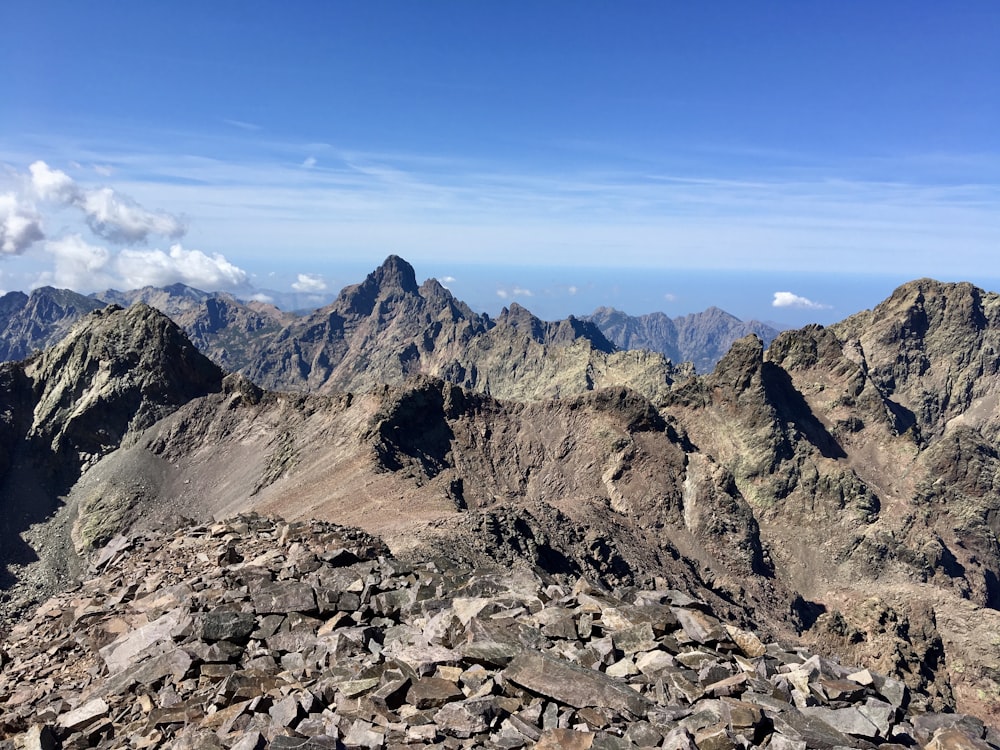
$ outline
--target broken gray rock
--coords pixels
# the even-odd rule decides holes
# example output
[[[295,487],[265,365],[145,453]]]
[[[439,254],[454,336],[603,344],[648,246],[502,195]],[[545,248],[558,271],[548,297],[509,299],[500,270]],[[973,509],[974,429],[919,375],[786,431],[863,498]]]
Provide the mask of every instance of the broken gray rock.
[[[703,603],[672,590],[603,592],[582,579],[560,582],[539,573],[467,569],[444,560],[395,560],[381,544],[360,532],[317,522],[286,523],[254,515],[206,525],[195,525],[116,541],[92,579],[50,601],[10,633],[0,665],[0,738],[0,750],[99,747],[160,747],[256,750],[265,748],[542,747],[720,749],[760,746],[783,750],[922,743],[937,749],[998,747],[981,722],[955,714],[923,714],[911,708],[902,683],[761,640],[750,631],[724,626]]]

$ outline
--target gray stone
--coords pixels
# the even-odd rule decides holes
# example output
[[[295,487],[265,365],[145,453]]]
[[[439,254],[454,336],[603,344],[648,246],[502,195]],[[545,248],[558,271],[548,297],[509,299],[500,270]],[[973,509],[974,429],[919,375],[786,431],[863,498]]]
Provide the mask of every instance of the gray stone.
[[[135,663],[143,652],[158,644],[165,642],[172,642],[174,632],[180,625],[186,613],[173,609],[152,622],[128,632],[99,650],[111,674],[122,671]]]
[[[664,737],[661,747],[667,750],[697,750],[693,735],[682,727],[673,727]],[[802,750],[806,750],[803,746]]]
[[[437,711],[434,716],[434,720],[442,734],[462,739],[469,738],[473,735],[487,731],[495,718],[500,714],[495,699],[491,698],[480,699],[449,703]]]
[[[677,666],[673,656],[666,651],[656,650],[640,654],[636,658],[635,663],[638,670],[642,673],[648,675],[652,675],[667,669],[673,669]]]
[[[878,688],[878,692],[884,699],[897,708],[905,707],[909,701],[909,691],[906,685],[902,681],[890,678],[884,678],[883,682]]]
[[[873,739],[880,735],[877,727],[855,707],[832,709],[824,707],[810,707],[801,710],[804,715],[820,719],[828,725],[841,732],[859,737]]]
[[[263,750],[267,747],[267,743],[264,737],[258,731],[253,731],[243,735],[232,747],[231,750]]]
[[[780,733],[773,733],[770,738],[770,742],[768,747],[774,750],[807,750],[807,744],[805,740],[801,739],[796,739],[790,738]]]
[[[882,738],[888,738],[896,715],[896,709],[889,703],[873,698],[868,698],[864,705],[858,706],[858,710],[870,721],[873,723],[878,731],[878,736]]]
[[[535,692],[578,708],[589,706],[605,707],[642,717],[652,704],[648,699],[620,682],[603,674],[536,652],[524,652],[513,660],[503,672],[504,678]]]
[[[707,644],[728,640],[728,634],[720,622],[715,618],[698,610],[678,608],[676,607],[672,610],[685,634],[692,640],[698,643]]]
[[[672,694],[692,704],[704,696],[704,691],[702,688],[688,680],[678,671],[668,671],[663,672],[664,683],[669,687]]]
[[[656,648],[656,642],[652,627],[648,622],[616,632],[612,636],[614,646],[625,654],[628,655],[651,650]]]
[[[653,725],[646,721],[637,721],[629,724],[627,729],[623,736],[625,740],[641,748],[652,747],[658,747],[663,739],[663,736]]]
[[[312,587],[308,584],[291,581],[279,581],[262,584],[259,588],[252,592],[252,597],[254,608],[257,614],[286,614],[292,612],[300,612],[305,613],[317,611],[315,597]]]
[[[268,713],[271,718],[271,726],[276,731],[281,729],[294,727],[297,719],[303,714],[301,706],[294,696],[290,695],[277,702],[269,709]]]
[[[58,741],[50,726],[41,724],[34,724],[24,735],[22,741],[22,750],[55,750],[58,746]]]
[[[464,697],[462,691],[455,683],[445,679],[434,677],[422,677],[413,682],[408,691],[406,697],[407,702],[419,709],[438,708],[449,702],[459,700]]]
[[[871,745],[861,740],[852,738],[818,718],[806,715],[798,711],[786,711],[782,713],[773,713],[769,711],[765,711],[766,716],[771,719],[775,731],[793,740],[804,740],[809,748],[815,748],[819,750],[831,750],[838,747],[867,747]]]
[[[256,629],[256,618],[252,613],[221,610],[214,610],[203,615],[201,626],[201,638],[206,641],[234,641],[245,640]]]

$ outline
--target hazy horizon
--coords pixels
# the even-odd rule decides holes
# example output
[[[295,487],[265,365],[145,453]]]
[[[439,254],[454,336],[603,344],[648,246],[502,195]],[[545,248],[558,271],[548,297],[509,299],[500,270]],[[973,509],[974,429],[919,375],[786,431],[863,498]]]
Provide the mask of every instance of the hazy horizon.
[[[634,316],[657,312],[676,318],[716,307],[744,321],[757,320],[779,328],[797,328],[814,322],[826,326],[873,307],[885,299],[900,285],[916,279],[886,274],[784,273],[733,271],[684,271],[608,268],[565,269],[561,267],[535,268],[448,264],[446,271],[431,264],[414,266],[418,283],[434,277],[458,299],[468,304],[474,311],[496,317],[515,302],[546,321],[591,315],[600,307],[613,308]],[[230,292],[240,299],[270,302],[287,311],[306,312],[329,304],[343,288],[360,282],[378,266],[355,263],[342,265],[330,278],[329,288],[321,292],[286,292],[262,286],[251,293]],[[983,283],[971,282],[987,291],[1000,290],[1000,279],[983,279]],[[107,287],[96,289],[73,289],[80,294],[107,292]],[[187,285],[208,293],[227,290]],[[939,281],[969,281],[957,278],[943,278]],[[785,291],[792,288],[802,291],[801,295]]]

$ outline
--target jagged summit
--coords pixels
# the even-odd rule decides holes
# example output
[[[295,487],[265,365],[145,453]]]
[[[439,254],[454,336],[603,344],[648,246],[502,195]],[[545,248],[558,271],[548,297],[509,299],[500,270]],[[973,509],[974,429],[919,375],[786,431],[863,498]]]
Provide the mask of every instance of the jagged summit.
[[[1000,295],[982,290],[967,282],[947,283],[925,278],[899,286],[890,297],[872,309],[858,314],[830,327],[837,338],[848,343],[854,359],[876,386],[912,414],[912,419],[922,435],[940,434],[951,419],[962,417],[963,421],[980,426],[991,436],[1000,432],[1000,416],[988,404],[1000,396],[1000,384],[995,376],[1000,372],[1000,362],[994,353],[1000,351]]]
[[[409,294],[418,294],[419,292],[414,268],[406,261],[397,255],[391,255],[375,270],[369,276],[383,293],[396,290]]]
[[[334,302],[325,309],[356,315],[371,315],[379,302],[387,303],[397,298],[420,297],[420,290],[417,284],[414,269],[404,259],[391,254],[379,267],[369,274],[363,282],[345,288]]]

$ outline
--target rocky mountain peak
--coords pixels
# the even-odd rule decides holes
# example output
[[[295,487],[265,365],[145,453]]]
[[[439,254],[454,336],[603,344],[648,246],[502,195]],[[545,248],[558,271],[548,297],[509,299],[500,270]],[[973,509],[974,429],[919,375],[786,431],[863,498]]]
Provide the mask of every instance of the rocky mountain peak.
[[[23,308],[29,300],[28,296],[22,292],[18,291],[13,291],[0,296],[0,316],[5,317]]]
[[[838,338],[850,348],[876,387],[899,403],[908,412],[924,437],[942,432],[947,420],[968,410],[973,403],[992,396],[997,390],[994,375],[1000,373],[1000,363],[993,352],[1000,351],[1000,295],[983,291],[968,283],[946,283],[926,278],[900,285],[890,297],[871,310],[857,314],[831,327]],[[992,422],[997,421],[983,412],[982,416]]]
[[[353,315],[366,316],[372,314],[380,301],[394,299],[419,297],[420,292],[413,267],[397,255],[390,255],[381,265],[368,275],[363,282],[345,288],[330,308]]]
[[[632,316],[613,308],[601,307],[585,319],[595,324],[614,345],[624,350],[644,349],[660,353],[675,363],[692,362],[699,373],[706,373],[711,371],[735,341],[749,334],[756,334],[766,345],[779,333],[776,329],[754,320],[745,322],[713,305],[702,312],[684,315],[672,319],[660,311],[638,316]]]
[[[100,456],[118,446],[127,434],[143,430],[184,402],[220,389],[224,372],[196,350],[178,326],[157,310],[140,302],[126,309],[113,305],[85,316],[62,342],[29,363],[25,372],[34,383],[37,401],[30,435],[51,447],[57,455],[71,454],[72,463],[84,462],[91,456]]]
[[[382,291],[391,291],[396,290],[410,294],[417,294],[419,289],[413,267],[407,261],[396,255],[391,255],[370,275]]]
[[[541,333],[543,322],[526,308],[516,302],[512,302],[509,307],[503,307],[497,320],[498,324],[507,325],[517,329],[526,331],[531,333],[534,338],[538,338],[542,335]]]
[[[712,375],[712,380],[718,384],[728,384],[737,395],[747,389],[755,379],[759,379],[762,366],[764,349],[761,340],[755,335],[751,334],[735,342],[727,353],[718,363]]]

